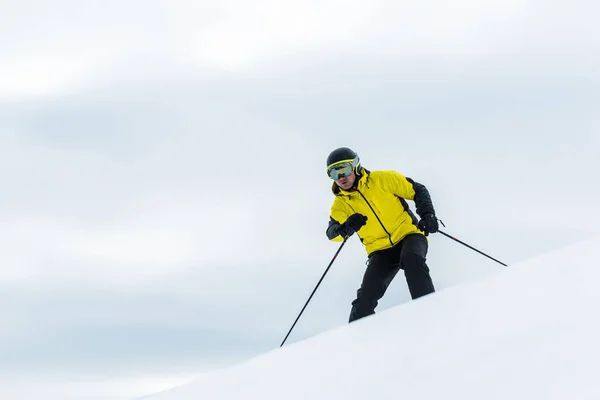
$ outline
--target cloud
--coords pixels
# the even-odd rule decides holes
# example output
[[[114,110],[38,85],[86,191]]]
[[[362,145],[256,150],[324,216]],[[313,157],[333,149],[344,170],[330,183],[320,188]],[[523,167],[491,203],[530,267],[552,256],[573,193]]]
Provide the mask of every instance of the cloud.
[[[315,58],[333,54],[342,54],[407,62],[418,59],[444,63],[446,67],[460,69],[465,65],[492,64],[502,69],[503,65],[544,64],[544,69],[536,68],[536,73],[571,70],[576,63],[578,74],[592,76],[599,60],[592,49],[599,30],[591,19],[597,6],[583,0],[567,4],[489,0],[484,3],[468,0],[448,4],[432,1],[412,4],[383,0],[368,2],[342,2],[335,0],[303,2],[273,1],[250,5],[240,0],[217,2],[171,2],[155,0],[143,3],[143,14],[138,2],[81,3],[63,0],[50,6],[39,1],[2,6],[0,53],[5,61],[0,68],[0,87],[4,99],[76,92],[91,85],[166,77],[174,73],[204,77],[220,77],[226,72],[251,75],[312,63]],[[566,31],[555,27],[569,25]]]
[[[381,65],[388,74],[377,76],[378,66],[359,60],[337,74],[339,59],[322,60],[312,68],[270,77],[199,82],[186,80],[156,81],[142,88],[135,86],[89,91],[77,96],[5,108],[3,122],[1,173],[7,190],[0,202],[6,219],[1,232],[11,250],[2,255],[6,266],[0,272],[5,279],[96,279],[103,282],[140,284],[185,268],[208,266],[222,261],[257,265],[266,260],[294,259],[297,266],[312,259],[304,248],[315,248],[326,259],[329,246],[321,241],[330,199],[329,182],[322,169],[326,152],[343,143],[358,148],[365,164],[373,168],[397,168],[431,186],[445,215],[466,215],[506,204],[531,218],[531,229],[546,224],[545,211],[560,206],[561,200],[552,201],[557,178],[581,186],[580,192],[592,200],[597,193],[584,184],[593,168],[594,106],[598,88],[582,77],[560,77],[553,80],[506,71],[501,80],[491,71],[474,76],[453,71],[439,71],[433,84],[427,71],[405,75],[390,65]],[[445,165],[462,178],[459,189],[427,164]],[[454,200],[445,193],[480,199],[475,204],[443,206]],[[514,219],[499,220],[503,232],[524,216],[514,212]],[[511,193],[528,194],[530,211]],[[574,161],[587,163],[583,172],[571,173]],[[493,200],[499,187],[507,197],[502,203]],[[423,148],[428,148],[428,161],[423,162]],[[574,131],[567,142],[563,134]],[[531,164],[532,153],[540,162]]]
[[[303,140],[298,133],[230,107],[211,106],[198,112],[181,102],[182,108],[176,111],[166,102],[137,106],[140,97],[133,97],[135,105],[123,109],[122,97],[106,102],[94,102],[84,98],[79,102],[54,102],[11,112],[7,119],[7,130],[13,134],[3,136],[2,156],[3,178],[8,192],[0,201],[5,219],[0,232],[11,250],[2,254],[4,268],[0,268],[0,276],[6,279],[41,279],[52,282],[67,279],[110,281],[118,284],[145,282],[182,268],[215,264],[225,257],[228,263],[244,262],[257,263],[264,254],[279,254],[277,229],[283,229],[277,215],[284,216],[287,223],[302,223],[303,211],[291,214],[286,209],[285,198],[299,194],[283,189],[290,154],[285,151],[270,152],[265,144],[284,139],[291,152],[309,164],[315,155],[309,155],[311,141]],[[299,190],[311,180],[306,176],[296,180]]]

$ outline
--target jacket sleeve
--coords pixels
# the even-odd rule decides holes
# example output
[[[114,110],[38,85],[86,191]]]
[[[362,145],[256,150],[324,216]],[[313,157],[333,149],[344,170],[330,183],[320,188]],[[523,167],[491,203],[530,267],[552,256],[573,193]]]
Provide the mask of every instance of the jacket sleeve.
[[[328,239],[334,242],[338,242],[343,241],[343,237],[338,233],[338,229],[340,226],[349,216],[343,205],[336,199],[333,204],[331,208],[329,223],[326,232]]]
[[[387,171],[384,177],[385,185],[388,190],[400,197],[415,201],[416,211],[420,218],[427,214],[431,214],[435,215],[435,210],[428,189],[422,184],[395,171]]]
[[[326,234],[329,240],[334,241],[334,242],[341,241],[342,239],[338,232],[338,228],[342,225],[340,223],[331,217],[326,231]]]

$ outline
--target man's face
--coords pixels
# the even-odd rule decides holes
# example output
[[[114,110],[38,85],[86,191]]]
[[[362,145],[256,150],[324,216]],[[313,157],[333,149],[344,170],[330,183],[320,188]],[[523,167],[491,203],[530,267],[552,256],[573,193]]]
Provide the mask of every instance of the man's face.
[[[356,177],[355,173],[353,170],[349,176],[342,177],[335,181],[336,184],[343,189],[346,190],[350,189],[352,186]]]

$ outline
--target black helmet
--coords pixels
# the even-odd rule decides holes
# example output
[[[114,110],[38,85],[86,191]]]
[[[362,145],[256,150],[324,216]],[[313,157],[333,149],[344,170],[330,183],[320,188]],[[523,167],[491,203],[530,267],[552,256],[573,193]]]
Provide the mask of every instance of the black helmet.
[[[332,151],[327,158],[327,175],[332,179],[336,180],[343,176],[347,176],[354,171],[357,175],[361,175],[362,169],[360,165],[360,160],[356,152],[347,147],[341,147]]]
[[[355,165],[358,166],[359,162],[359,158],[356,152],[351,149],[347,147],[341,147],[332,151],[327,158],[327,168],[334,163],[345,160],[351,160],[355,161]]]

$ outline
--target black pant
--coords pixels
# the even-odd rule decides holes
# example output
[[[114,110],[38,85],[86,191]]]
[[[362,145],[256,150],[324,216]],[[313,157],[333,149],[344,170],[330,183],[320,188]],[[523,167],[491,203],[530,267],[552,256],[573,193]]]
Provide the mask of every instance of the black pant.
[[[361,285],[357,292],[357,297],[352,303],[349,321],[350,322],[375,313],[378,302],[384,295],[389,285],[400,269],[403,269],[411,297],[414,299],[436,291],[435,290],[426,261],[428,246],[427,238],[420,234],[410,234],[392,248],[374,252],[369,256],[368,265],[365,271]]]

